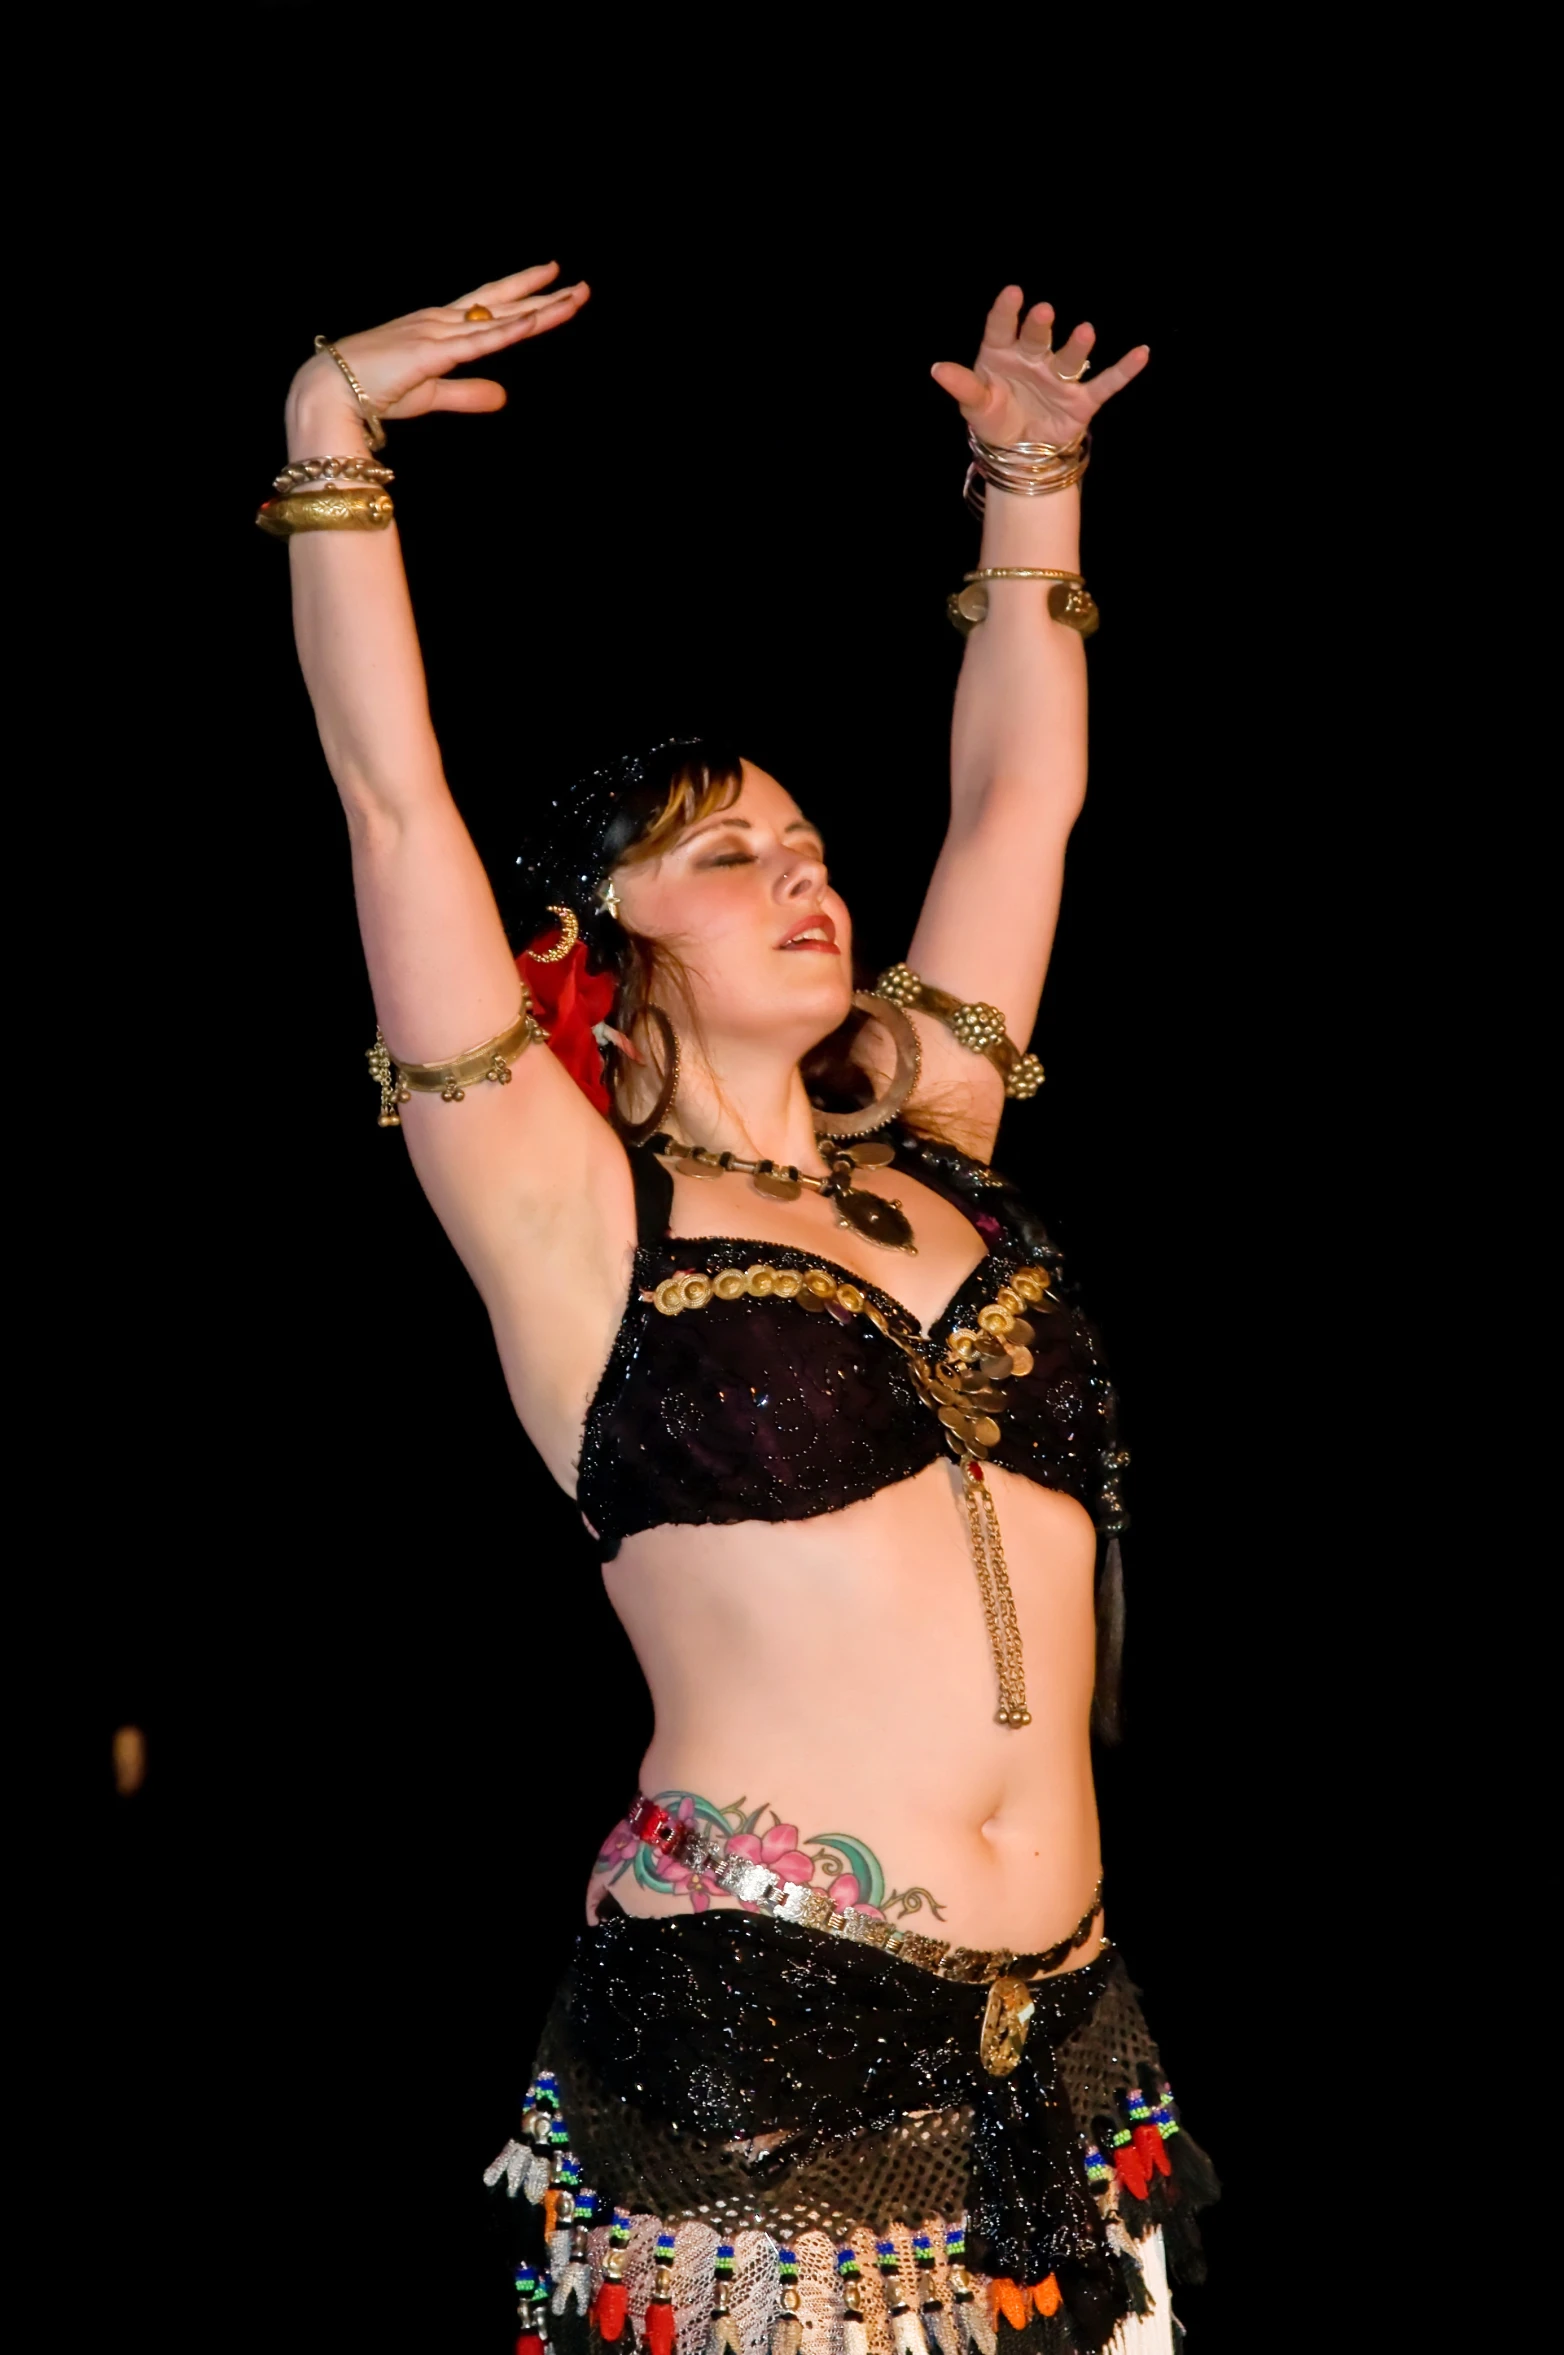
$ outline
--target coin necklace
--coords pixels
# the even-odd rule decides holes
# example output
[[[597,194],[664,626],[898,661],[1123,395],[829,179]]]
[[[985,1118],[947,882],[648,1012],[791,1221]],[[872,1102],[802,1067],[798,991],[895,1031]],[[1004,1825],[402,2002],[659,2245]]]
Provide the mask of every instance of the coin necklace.
[[[832,1136],[817,1136],[817,1145],[829,1165],[829,1174],[823,1177],[799,1171],[796,1166],[693,1147],[661,1131],[649,1140],[650,1150],[679,1173],[717,1178],[729,1172],[749,1175],[756,1191],[770,1199],[791,1202],[807,1189],[835,1202],[839,1225],[882,1247],[915,1256],[917,1249],[912,1227],[898,1201],[855,1189],[853,1182],[857,1169],[889,1166],[895,1159],[894,1147],[880,1142],[847,1142]]]

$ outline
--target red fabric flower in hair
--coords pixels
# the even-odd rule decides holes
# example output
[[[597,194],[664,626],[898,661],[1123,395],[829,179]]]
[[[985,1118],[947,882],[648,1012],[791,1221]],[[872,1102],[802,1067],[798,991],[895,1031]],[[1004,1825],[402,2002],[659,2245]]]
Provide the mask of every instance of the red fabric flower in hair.
[[[578,940],[567,956],[556,963],[539,963],[532,953],[560,936],[560,927],[551,927],[548,933],[539,935],[515,960],[528,988],[535,1016],[547,1032],[550,1049],[596,1109],[606,1116],[610,1108],[609,1094],[602,1075],[601,1051],[593,1030],[611,1014],[617,986],[612,973],[588,974],[586,944]]]

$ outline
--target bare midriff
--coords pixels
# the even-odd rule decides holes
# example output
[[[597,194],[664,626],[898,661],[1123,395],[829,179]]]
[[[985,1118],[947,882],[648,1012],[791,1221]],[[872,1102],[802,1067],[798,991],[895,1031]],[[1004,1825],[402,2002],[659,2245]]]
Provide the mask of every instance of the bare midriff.
[[[888,1906],[887,1919],[964,1945],[1040,1951],[1068,1934],[1085,1911],[1102,1867],[1088,1733],[1094,1674],[1094,1526],[1075,1500],[990,1466],[1023,1643],[1030,1725],[1016,1731],[995,1723],[996,1678],[953,1465],[938,1464],[859,1503],[816,1518],[779,1524],[665,1526],[630,1537],[604,1572],[607,1591],[648,1678],[656,1728],[640,1772],[643,1793],[693,1793],[723,1809],[766,1810],[754,1829],[790,1824],[804,1845],[834,1833],[863,1842],[882,1865],[887,1895],[923,1892],[910,1910]],[[632,1914],[689,1913],[689,1895],[664,1894],[622,1868],[612,1894]],[[1101,1916],[1093,1935],[1068,1958],[1073,1968],[1100,1948]],[[605,1883],[594,1876],[589,1914]]]

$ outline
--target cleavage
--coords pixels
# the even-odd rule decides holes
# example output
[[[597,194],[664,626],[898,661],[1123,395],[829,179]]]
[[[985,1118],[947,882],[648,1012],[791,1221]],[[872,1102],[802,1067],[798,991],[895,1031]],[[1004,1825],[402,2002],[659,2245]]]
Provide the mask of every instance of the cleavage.
[[[858,1187],[899,1200],[914,1229],[916,1256],[878,1248],[838,1223],[833,1203],[806,1192],[796,1204],[780,1204],[756,1193],[744,1177],[731,1173],[719,1179],[675,1176],[668,1240],[780,1245],[836,1263],[899,1303],[927,1334],[988,1255],[981,1236],[959,1209],[903,1171],[891,1168],[860,1172]]]

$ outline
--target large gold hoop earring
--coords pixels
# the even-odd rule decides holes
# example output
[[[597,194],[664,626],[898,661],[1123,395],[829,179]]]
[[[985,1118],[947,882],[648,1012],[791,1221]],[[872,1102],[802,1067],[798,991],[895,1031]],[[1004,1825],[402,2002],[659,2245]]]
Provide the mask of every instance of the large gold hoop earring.
[[[628,1147],[639,1147],[660,1130],[675,1100],[679,1080],[680,1046],[677,1032],[664,1008],[649,1003],[643,1010],[647,1019],[658,1032],[662,1047],[663,1079],[655,1105],[648,1117],[637,1123],[618,1122],[619,1133]]]
[[[921,1044],[916,1030],[904,1011],[888,999],[869,992],[854,992],[852,1007],[878,1021],[891,1037],[897,1054],[893,1075],[884,1095],[854,1113],[836,1114],[814,1111],[813,1122],[817,1136],[850,1137],[866,1136],[897,1117],[915,1088],[921,1073]]]

